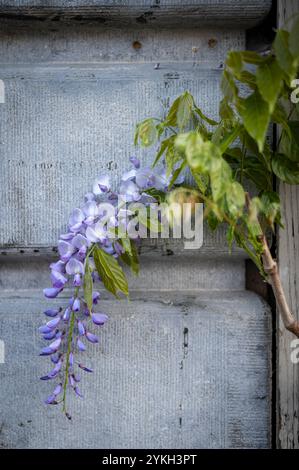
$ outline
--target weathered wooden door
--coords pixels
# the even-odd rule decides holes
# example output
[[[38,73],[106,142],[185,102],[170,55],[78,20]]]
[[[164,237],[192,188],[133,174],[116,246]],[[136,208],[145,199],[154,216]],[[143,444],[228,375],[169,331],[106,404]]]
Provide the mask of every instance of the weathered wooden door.
[[[0,77],[5,89],[5,100],[0,106],[0,338],[6,349],[0,368],[0,447],[163,448],[268,447],[270,443],[271,391],[271,318],[269,308],[258,296],[245,290],[244,258],[238,250],[228,255],[223,233],[212,236],[205,229],[203,247],[195,252],[187,252],[175,243],[147,243],[143,248],[141,276],[130,280],[133,298],[129,304],[104,297],[102,307],[112,318],[103,331],[101,345],[88,357],[96,370],[94,376],[86,379],[83,385],[84,400],[76,399],[72,402],[73,418],[71,424],[56,409],[43,406],[48,384],[38,383],[46,365],[38,356],[40,344],[37,331],[46,303],[41,289],[48,285],[48,264],[56,255],[54,247],[72,208],[78,205],[99,172],[109,172],[115,185],[133,153],[134,124],[148,115],[162,116],[171,100],[188,88],[206,112],[216,117],[220,91],[219,82],[226,51],[245,47],[245,29],[259,21],[269,10],[271,2],[267,0],[129,1],[20,1],[0,0]],[[140,152],[143,162],[151,160],[151,154]]]

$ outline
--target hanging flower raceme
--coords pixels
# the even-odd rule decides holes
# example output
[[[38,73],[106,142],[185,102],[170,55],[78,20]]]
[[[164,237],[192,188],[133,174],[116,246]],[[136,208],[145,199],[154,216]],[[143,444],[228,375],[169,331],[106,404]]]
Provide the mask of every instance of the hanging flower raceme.
[[[164,168],[155,171],[149,167],[141,169],[139,160],[132,156],[131,161],[133,168],[123,175],[118,194],[112,191],[108,176],[101,176],[94,183],[92,193],[86,194],[84,202],[80,208],[75,208],[70,217],[67,232],[61,235],[58,243],[59,261],[50,264],[52,287],[44,289],[44,295],[50,299],[55,298],[67,288],[72,288],[71,296],[64,307],[48,309],[44,312],[48,321],[38,329],[48,344],[41,350],[40,356],[49,356],[51,361],[51,370],[40,379],[53,382],[52,391],[45,401],[46,404],[56,405],[61,403],[64,413],[70,418],[66,405],[67,393],[71,389],[78,397],[82,397],[79,385],[82,373],[91,373],[92,369],[81,360],[81,355],[87,348],[88,343],[98,344],[100,338],[94,329],[103,327],[108,320],[108,316],[101,308],[100,293],[93,288],[96,282],[117,297],[119,292],[128,295],[128,284],[119,262],[120,260],[129,265],[136,274],[138,270],[138,256],[133,238],[139,240],[134,231],[134,238],[126,231],[134,213],[127,208],[127,203],[143,203],[146,207],[157,200],[151,195],[151,190],[166,192],[170,179],[166,177]]]

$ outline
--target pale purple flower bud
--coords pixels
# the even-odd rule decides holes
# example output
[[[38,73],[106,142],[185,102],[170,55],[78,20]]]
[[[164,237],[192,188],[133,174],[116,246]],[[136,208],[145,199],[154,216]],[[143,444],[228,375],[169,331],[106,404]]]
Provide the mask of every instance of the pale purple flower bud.
[[[76,287],[80,287],[81,285],[81,275],[79,274],[75,274],[74,277],[73,281],[73,285]]]
[[[65,311],[62,318],[65,322],[68,322],[69,320],[71,311],[69,307],[65,309]]]
[[[52,349],[52,352],[56,352],[59,348],[61,344],[61,338],[59,338],[54,341],[54,342],[49,345],[49,348]]]
[[[79,335],[84,335],[85,333],[85,329],[84,324],[80,321],[78,321],[78,327]]]
[[[46,347],[42,349],[40,354],[38,355],[43,356],[45,356],[53,354],[54,350],[53,352],[52,348],[48,347]]]
[[[56,400],[55,402],[56,398],[55,395],[51,394],[53,395],[51,395],[45,400],[45,404],[56,404]]]
[[[110,189],[110,181],[108,176],[106,175],[102,175],[94,182],[93,187],[93,193],[96,195],[98,195],[109,191]]]
[[[43,326],[39,327],[39,332],[43,334],[51,333],[52,331],[52,329],[46,325],[41,325]]]
[[[55,364],[57,364],[59,361],[59,355],[57,354],[53,354],[51,357],[51,361]]]
[[[78,382],[76,383],[80,382],[80,377],[74,374],[73,373],[73,377],[75,381],[76,382]]]
[[[89,201],[91,202],[87,202],[83,207],[83,211],[86,218],[85,220],[85,224],[87,225],[91,225],[94,221],[97,216],[98,216],[99,212],[98,207],[95,201]]]
[[[94,313],[90,316],[92,316],[92,320],[94,324],[99,325],[104,325],[107,320],[108,320],[108,316],[106,314],[100,313]]]
[[[81,351],[85,351],[86,349],[86,348],[83,342],[79,339],[78,338],[77,343],[78,349]]]
[[[44,295],[48,298],[53,298],[57,297],[57,296],[62,290],[62,288],[58,288],[52,287],[54,288],[47,288],[43,290]]]
[[[94,291],[92,294],[92,300],[94,305],[96,305],[97,304],[100,297],[100,293],[98,291]]]
[[[91,342],[92,343],[98,343],[99,341],[98,337],[92,333],[88,332],[86,332],[86,336],[87,340]]]
[[[58,325],[61,319],[62,318],[58,317],[54,319],[48,322],[47,322],[46,326],[51,329],[56,328]]]
[[[73,303],[72,309],[76,312],[80,310],[80,300],[77,298],[76,298]]]
[[[73,376],[71,375],[69,375],[69,380],[72,387],[76,386],[75,385],[75,382]]]
[[[134,179],[136,176],[136,169],[132,169],[128,171],[123,174],[121,179],[123,180],[121,181],[126,181]]]
[[[120,187],[120,193],[124,200],[128,202],[138,201],[141,197],[139,188],[136,184],[129,180],[128,180],[124,182],[123,182]]]
[[[55,338],[56,336],[56,331],[54,331],[56,330],[52,331],[43,335],[43,339],[47,340],[51,340]]]
[[[57,316],[59,312],[59,310],[49,309],[45,311],[44,312],[44,313],[46,316],[53,317]]]
[[[72,367],[74,362],[74,357],[72,351],[69,355],[69,363],[70,367]]]
[[[90,242],[95,243],[99,242],[103,243],[107,238],[107,232],[104,226],[100,221],[95,224],[87,227],[86,232],[86,236],[89,241]]]
[[[53,394],[55,397],[59,395],[61,393],[62,389],[62,384],[58,384],[55,389],[54,388]]]
[[[74,390],[77,396],[80,396],[78,397],[83,398],[83,396],[80,392],[78,386],[75,386]]]

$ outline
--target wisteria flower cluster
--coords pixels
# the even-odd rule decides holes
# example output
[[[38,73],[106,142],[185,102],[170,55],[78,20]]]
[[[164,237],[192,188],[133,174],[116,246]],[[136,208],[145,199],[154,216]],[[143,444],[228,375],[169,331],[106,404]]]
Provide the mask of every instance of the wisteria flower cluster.
[[[170,181],[164,168],[153,169],[148,167],[141,168],[138,158],[130,157],[132,168],[123,175],[118,193],[112,191],[109,177],[105,175],[98,178],[93,185],[93,192],[86,194],[83,205],[73,210],[69,220],[67,232],[61,235],[58,243],[59,261],[50,264],[52,287],[44,289],[44,294],[48,299],[56,298],[66,288],[72,288],[72,293],[66,306],[48,309],[44,312],[48,321],[38,329],[48,344],[42,350],[40,356],[49,356],[52,364],[52,369],[40,379],[56,382],[45,403],[53,405],[62,404],[63,411],[70,420],[71,418],[66,406],[67,393],[71,389],[77,396],[82,397],[79,385],[81,378],[81,372],[91,373],[92,369],[81,360],[81,353],[85,351],[88,343],[99,343],[99,336],[93,332],[93,326],[102,327],[108,320],[107,314],[101,310],[101,293],[93,288],[96,282],[118,297],[118,291],[128,296],[128,284],[119,262],[127,263],[136,274],[138,270],[138,259],[135,240],[123,235],[131,215],[126,207],[128,202],[141,202],[147,206],[155,200],[152,191],[166,192]],[[114,215],[107,217],[106,204],[107,202],[115,208]],[[113,228],[114,238],[110,236]]]

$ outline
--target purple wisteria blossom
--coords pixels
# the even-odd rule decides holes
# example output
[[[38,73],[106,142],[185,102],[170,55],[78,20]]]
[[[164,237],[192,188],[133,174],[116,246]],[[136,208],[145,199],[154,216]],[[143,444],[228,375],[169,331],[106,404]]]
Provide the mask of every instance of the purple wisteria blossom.
[[[82,363],[80,357],[87,348],[88,343],[96,344],[101,339],[93,330],[102,328],[108,320],[108,315],[101,310],[101,296],[99,291],[94,289],[95,282],[104,287],[101,277],[101,273],[96,271],[96,264],[93,259],[94,250],[100,248],[102,253],[117,259],[124,255],[125,250],[120,234],[125,232],[127,221],[135,214],[126,208],[126,203],[135,202],[150,204],[154,199],[146,191],[152,188],[161,191],[166,191],[170,181],[163,167],[156,170],[146,167],[141,169],[139,160],[135,157],[130,157],[131,169],[123,175],[118,193],[112,190],[108,175],[101,175],[94,183],[92,193],[86,193],[82,206],[74,209],[69,219],[67,230],[60,237],[58,244],[59,259],[50,265],[50,278],[52,286],[43,290],[46,298],[53,299],[63,293],[68,296],[63,307],[46,309],[44,313],[48,320],[38,329],[46,343],[40,352],[40,356],[49,356],[51,364],[50,370],[40,378],[44,381],[55,381],[50,394],[44,402],[50,405],[62,404],[65,415],[70,419],[66,406],[66,400],[69,390],[81,399],[83,395],[77,386],[82,372],[92,373],[92,368]],[[108,217],[104,202],[115,208],[114,214]],[[113,230],[119,234],[115,238],[110,237]]]

